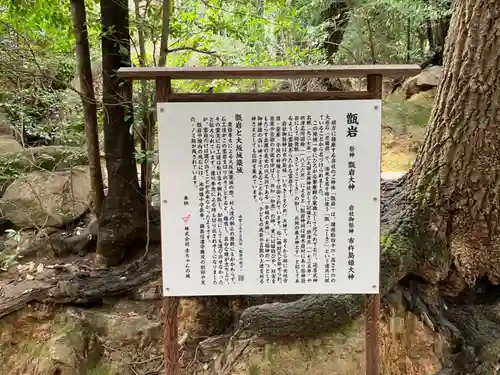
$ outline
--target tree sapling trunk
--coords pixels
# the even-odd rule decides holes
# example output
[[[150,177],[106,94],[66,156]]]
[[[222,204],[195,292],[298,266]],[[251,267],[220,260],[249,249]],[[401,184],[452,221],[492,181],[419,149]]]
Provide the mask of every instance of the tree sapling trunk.
[[[140,193],[134,151],[132,105],[131,107],[132,89],[131,82],[119,79],[116,72],[121,67],[130,66],[130,40],[128,10],[128,3],[124,0],[117,0],[111,1],[101,0],[102,24],[103,29],[102,42],[103,69],[104,133],[104,145],[108,175],[108,192],[105,199],[99,223],[99,229],[96,262],[103,265],[115,265],[122,260],[127,250],[144,243],[146,239],[146,208]]]

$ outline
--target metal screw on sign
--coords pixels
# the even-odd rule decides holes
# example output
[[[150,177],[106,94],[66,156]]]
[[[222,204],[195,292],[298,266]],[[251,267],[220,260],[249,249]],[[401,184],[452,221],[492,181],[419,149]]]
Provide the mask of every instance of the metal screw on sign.
[[[164,108],[160,108],[160,112],[164,112]]]
[[[378,110],[379,108],[378,104],[377,106],[376,104],[374,107],[375,110]]]

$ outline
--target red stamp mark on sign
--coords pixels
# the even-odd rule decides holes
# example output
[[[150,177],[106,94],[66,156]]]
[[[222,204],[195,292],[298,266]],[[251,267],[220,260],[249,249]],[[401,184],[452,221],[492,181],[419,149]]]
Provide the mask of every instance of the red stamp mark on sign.
[[[191,216],[189,213],[187,216],[182,217],[182,221],[185,223],[187,223],[189,220]]]

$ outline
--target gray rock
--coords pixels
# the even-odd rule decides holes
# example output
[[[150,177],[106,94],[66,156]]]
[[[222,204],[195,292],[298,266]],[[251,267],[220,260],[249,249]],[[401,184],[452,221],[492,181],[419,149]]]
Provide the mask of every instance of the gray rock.
[[[68,170],[52,172],[48,171],[35,171],[18,178],[7,188],[0,202],[0,214],[19,228],[27,228],[60,227],[64,226],[78,218],[90,208],[91,202],[91,185],[88,167],[79,166]]]
[[[18,152],[23,150],[23,148],[21,144],[15,139],[11,136],[6,134],[0,134],[0,155],[12,152]],[[0,133],[2,130],[0,128]]]
[[[419,74],[406,80],[403,86],[403,90],[405,93],[407,98],[422,91],[425,91],[438,86],[442,75],[443,70],[443,66],[430,66],[426,68]]]
[[[95,366],[103,353],[103,348],[98,338],[87,323],[77,316],[68,315],[64,317],[61,317],[56,327],[57,334],[50,339],[45,345],[46,355],[40,358],[39,368],[43,369],[43,374],[59,374],[63,375],[82,374],[86,373]]]

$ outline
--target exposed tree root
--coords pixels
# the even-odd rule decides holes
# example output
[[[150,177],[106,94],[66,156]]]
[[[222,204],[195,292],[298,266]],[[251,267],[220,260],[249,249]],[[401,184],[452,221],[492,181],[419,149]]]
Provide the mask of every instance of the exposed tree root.
[[[447,350],[441,353],[443,368],[437,375],[493,375],[499,372],[500,349],[500,287],[488,285],[484,287],[485,282],[481,279],[473,289],[465,290],[461,295],[453,297],[443,297],[437,285],[429,284],[417,277],[408,275],[384,297],[386,301],[398,309],[411,311],[432,330],[438,333],[447,340]]]
[[[100,302],[104,297],[113,296],[129,295],[146,284],[161,277],[161,255],[157,247],[149,250],[144,258],[126,265],[105,269],[92,268],[70,264],[54,267],[33,280],[26,280],[14,283],[8,282],[0,283],[0,318],[22,308],[27,304],[31,302],[66,304],[88,304]]]
[[[58,256],[63,256],[71,253],[81,255],[87,253],[96,242],[98,231],[98,221],[94,217],[83,231],[83,232],[77,235],[63,235],[58,233],[50,238],[50,243],[54,253]]]
[[[50,238],[50,245],[57,256],[64,256],[72,253],[73,254],[83,255],[95,249],[97,238],[99,232],[98,219],[93,218],[82,232],[76,235],[71,235],[57,233]],[[161,230],[159,226],[151,223],[149,233],[149,244],[156,244],[161,242]],[[154,211],[153,219],[160,215]]]
[[[257,335],[263,338],[276,339],[286,339],[296,337],[307,337],[331,331],[343,326],[351,321],[363,312],[363,297],[359,295],[308,295],[296,301],[285,303],[276,303],[250,307],[243,312],[240,318],[240,333],[247,335]],[[381,259],[381,289],[383,294],[389,290],[417,264],[419,250],[414,243],[408,240],[408,246],[403,248],[404,244],[396,242],[407,233],[400,233],[408,229],[394,219],[404,215],[404,195],[400,194],[406,178],[393,181],[384,181],[382,185],[382,222],[386,232],[394,234],[387,246],[387,251],[383,252]]]

